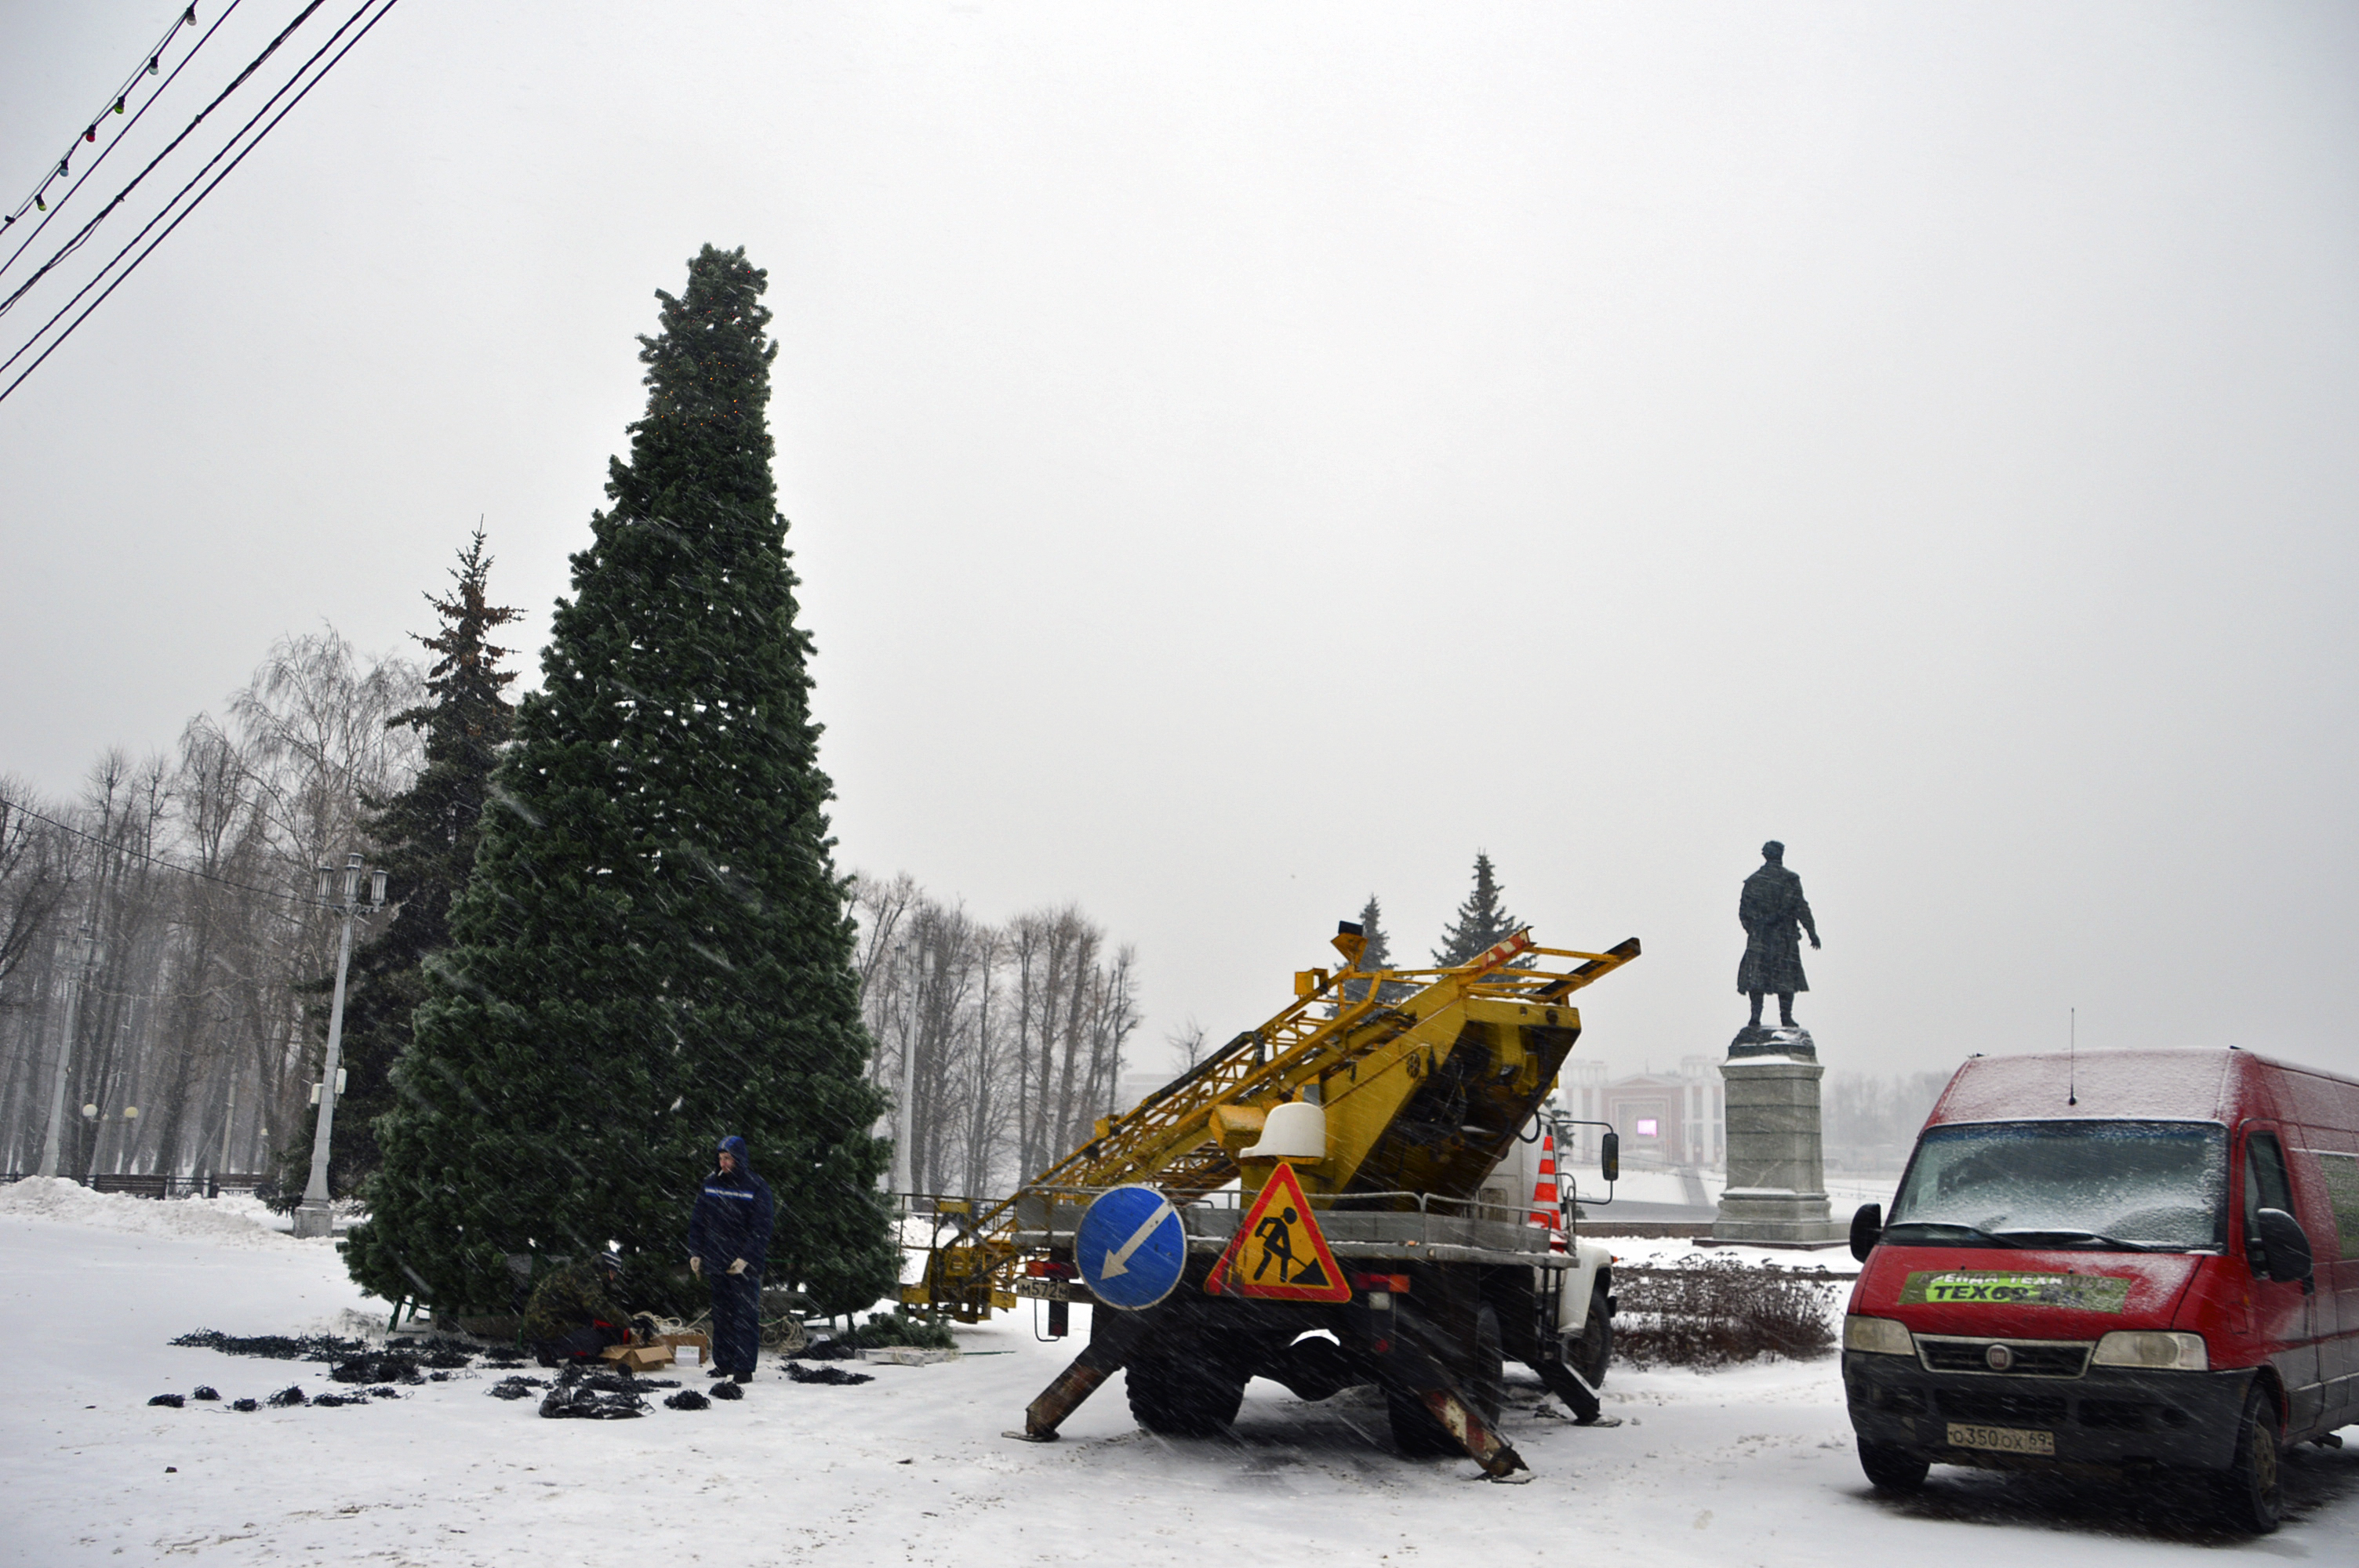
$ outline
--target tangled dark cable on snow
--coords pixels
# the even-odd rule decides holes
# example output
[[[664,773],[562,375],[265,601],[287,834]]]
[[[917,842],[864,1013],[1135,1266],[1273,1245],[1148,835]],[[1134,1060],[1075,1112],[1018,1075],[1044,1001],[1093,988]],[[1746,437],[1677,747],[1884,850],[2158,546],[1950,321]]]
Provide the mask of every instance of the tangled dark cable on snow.
[[[542,1400],[538,1413],[544,1418],[624,1419],[638,1417],[645,1413],[645,1400],[634,1393],[600,1393],[585,1386],[553,1388]]]
[[[387,1346],[389,1351],[412,1357],[420,1365],[428,1368],[458,1369],[469,1367],[482,1351],[465,1342],[437,1335],[427,1335],[400,1338]],[[485,1364],[501,1368],[520,1367],[526,1363],[514,1358],[514,1352],[503,1349],[493,1353]]]
[[[806,1347],[788,1357],[789,1361],[810,1360],[823,1361],[856,1359],[858,1354],[855,1349],[831,1339],[816,1340]]]
[[[165,1393],[152,1397],[147,1403],[151,1407],[184,1408],[184,1396],[175,1393]]]
[[[846,1372],[839,1367],[828,1366],[812,1370],[789,1360],[787,1368],[789,1379],[796,1383],[853,1386],[874,1381],[873,1375]]]
[[[710,1408],[711,1401],[703,1395],[692,1390],[684,1390],[661,1401],[668,1408],[679,1411],[699,1411]]]
[[[518,1375],[503,1379],[486,1391],[492,1397],[506,1400],[520,1400],[530,1396],[534,1390],[549,1386],[545,1380]]]
[[[345,1364],[375,1364],[386,1369],[347,1377],[339,1372],[330,1374],[337,1380],[368,1382],[414,1381],[416,1378],[402,1375],[401,1368],[413,1374],[420,1368],[456,1369],[471,1367],[479,1351],[463,1342],[435,1335],[406,1338],[382,1349],[364,1341],[330,1336],[234,1336],[208,1329],[186,1334],[169,1342],[176,1346],[212,1349],[225,1354],[286,1360],[310,1360]]]
[[[299,1385],[291,1385],[267,1397],[266,1403],[275,1408],[289,1408],[303,1405],[308,1401]]]
[[[744,1396],[743,1388],[731,1381],[723,1381],[715,1384],[712,1387],[710,1398],[717,1400],[742,1400]]]
[[[342,1383],[398,1383],[415,1385],[425,1381],[416,1358],[400,1352],[369,1353],[332,1363],[329,1374],[332,1381]]]
[[[627,1419],[644,1415],[646,1403],[629,1381],[607,1372],[592,1373],[581,1362],[567,1364],[539,1407],[538,1413],[542,1418]]]
[[[175,1346],[213,1349],[226,1354],[287,1360],[301,1359],[332,1361],[366,1352],[372,1347],[361,1341],[324,1336],[232,1336],[209,1329],[184,1335],[169,1342]]]

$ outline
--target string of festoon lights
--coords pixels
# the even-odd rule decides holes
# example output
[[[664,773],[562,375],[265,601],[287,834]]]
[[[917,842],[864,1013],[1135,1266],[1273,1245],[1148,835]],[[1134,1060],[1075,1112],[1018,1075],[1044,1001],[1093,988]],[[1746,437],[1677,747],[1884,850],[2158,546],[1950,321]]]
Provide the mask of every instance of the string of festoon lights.
[[[197,7],[191,4],[175,20],[166,34],[143,56],[141,63],[132,70],[90,119],[85,130],[71,140],[54,165],[49,168],[31,194],[0,219],[0,231],[13,225],[29,211],[46,213],[51,209],[47,195],[53,182],[71,176],[71,161],[83,144],[96,144],[101,128],[111,116],[124,116],[129,98],[144,81],[158,76],[164,56],[181,29],[197,26]],[[234,0],[199,42],[198,49],[236,8],[238,0]],[[181,65],[197,51],[192,49]]]
[[[364,0],[112,257],[0,364],[2,375],[38,347],[40,352],[0,389],[3,402],[145,261],[392,8],[397,0]],[[38,281],[80,247],[102,222],[220,105],[263,66],[325,0],[313,0],[129,183],[39,267],[0,300],[0,315],[14,307]],[[51,331],[103,282],[104,288],[52,338]]]

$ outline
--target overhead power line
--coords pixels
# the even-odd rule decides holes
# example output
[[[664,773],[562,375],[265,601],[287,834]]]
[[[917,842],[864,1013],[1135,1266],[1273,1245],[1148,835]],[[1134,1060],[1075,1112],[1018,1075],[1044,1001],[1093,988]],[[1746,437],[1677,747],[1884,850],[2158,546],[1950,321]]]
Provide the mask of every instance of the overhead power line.
[[[254,150],[389,12],[397,0],[382,0],[373,16],[310,77],[301,89],[188,204],[129,264],[49,344],[5,387],[0,387],[0,402],[5,402],[113,293]],[[280,98],[333,48],[339,38],[378,0],[363,0],[363,4],[263,106],[167,205],[88,283],[34,334],[33,338],[0,365],[0,374],[19,359],[119,263],[205,175],[260,120]]]
[[[43,215],[4,262],[0,261],[1,276],[29,248],[97,171],[113,151],[134,131],[147,111],[158,101],[244,1],[233,0],[141,104],[125,124],[115,133],[53,206],[42,201],[38,192],[0,223],[0,230],[13,224],[23,214],[26,206],[40,204]],[[148,59],[151,67],[160,62],[161,48]],[[119,106],[125,100],[125,94],[118,94],[114,102]],[[193,16],[193,6],[185,16]]]
[[[307,902],[299,895],[243,883],[110,840],[47,816],[21,803],[0,795],[0,806],[109,851],[127,856],[163,869],[265,898],[299,903]]]

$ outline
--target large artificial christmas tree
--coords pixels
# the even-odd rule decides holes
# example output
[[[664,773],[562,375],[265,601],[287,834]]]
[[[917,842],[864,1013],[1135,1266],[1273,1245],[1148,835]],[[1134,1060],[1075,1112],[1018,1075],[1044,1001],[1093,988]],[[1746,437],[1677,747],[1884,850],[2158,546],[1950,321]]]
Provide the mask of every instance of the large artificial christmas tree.
[[[346,1196],[382,1162],[372,1123],[394,1105],[390,1069],[409,1044],[413,1011],[425,998],[424,960],[449,946],[451,908],[472,871],[495,764],[510,733],[514,710],[504,693],[516,674],[498,668],[509,650],[491,643],[492,633],[521,613],[487,600],[489,560],[480,529],[460,556],[450,595],[426,597],[443,623],[439,633],[417,639],[436,659],[424,681],[430,701],[397,714],[388,724],[415,728],[423,737],[424,766],[408,789],[387,799],[368,799],[367,831],[385,867],[394,914],[352,953],[341,1053],[348,1089],[340,1098],[329,1173],[332,1192]],[[279,1189],[289,1206],[302,1190],[310,1163],[314,1119],[302,1118],[296,1140],[280,1156]],[[321,979],[317,1013],[323,1031],[330,979]]]
[[[507,1311],[516,1288],[508,1256],[579,1257],[618,1244],[643,1293],[680,1293],[688,1211],[721,1135],[742,1132],[777,1199],[769,1271],[833,1313],[866,1305],[893,1286],[898,1262],[877,1184],[889,1148],[870,1132],[885,1104],[863,1073],[872,1045],[860,1019],[846,891],[833,870],[807,663],[770,464],[766,276],[736,253],[704,248],[678,299],[661,293],[661,333],[642,341],[649,400],[573,569],[574,599],[559,601],[540,691],[522,700],[472,880],[452,917],[455,946],[432,964],[410,1051],[395,1074],[401,1102],[378,1126],[386,1162],[366,1190],[372,1216],[348,1249],[353,1276],[380,1295],[422,1295],[440,1311]]]
[[[1436,966],[1452,966],[1466,963],[1524,927],[1522,923],[1506,912],[1503,903],[1503,893],[1486,852],[1478,852],[1473,868],[1473,887],[1467,900],[1459,906],[1452,923],[1442,934],[1441,944],[1432,955]]]

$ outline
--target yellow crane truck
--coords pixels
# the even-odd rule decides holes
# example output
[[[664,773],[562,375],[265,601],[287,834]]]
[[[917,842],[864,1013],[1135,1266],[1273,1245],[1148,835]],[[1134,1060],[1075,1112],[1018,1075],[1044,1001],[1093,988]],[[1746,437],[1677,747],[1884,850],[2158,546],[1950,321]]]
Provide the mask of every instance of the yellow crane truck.
[[[1635,938],[1602,954],[1543,948],[1524,930],[1466,964],[1440,969],[1364,971],[1361,928],[1346,922],[1332,941],[1346,967],[1298,972],[1293,1003],[1121,1115],[1098,1120],[1090,1141],[992,1207],[938,1206],[938,1238],[904,1302],[973,1322],[1028,1297],[1048,1301],[1052,1332],[1061,1332],[1068,1302],[1093,1303],[1087,1347],[1028,1407],[1021,1436],[1042,1442],[1111,1374],[1124,1369],[1132,1414],[1149,1432],[1204,1436],[1233,1422],[1250,1377],[1268,1377],[1310,1400],[1370,1382],[1382,1389],[1395,1441],[1411,1454],[1469,1454],[1495,1479],[1527,1469],[1498,1431],[1505,1360],[1526,1363],[1582,1422],[1600,1420],[1595,1390],[1610,1356],[1611,1259],[1571,1234],[1570,1188],[1555,1227],[1533,1222],[1531,1185],[1495,1178],[1529,1141],[1582,1023],[1571,996],[1639,955]]]

